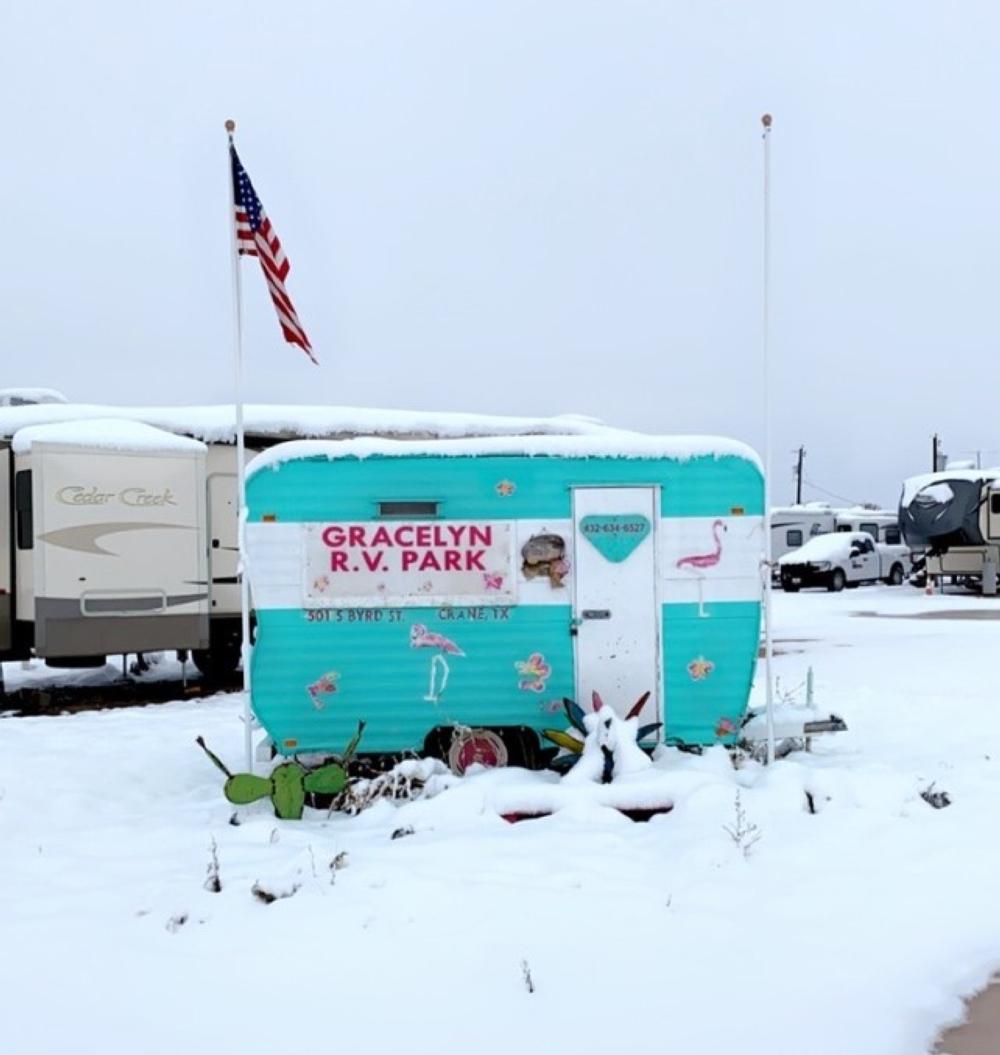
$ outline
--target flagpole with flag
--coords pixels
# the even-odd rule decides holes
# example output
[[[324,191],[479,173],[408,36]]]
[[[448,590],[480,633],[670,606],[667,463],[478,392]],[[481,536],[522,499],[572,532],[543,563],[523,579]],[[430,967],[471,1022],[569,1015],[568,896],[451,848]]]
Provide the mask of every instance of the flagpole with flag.
[[[237,186],[232,174],[231,158],[234,147],[235,122],[230,119],[225,122],[228,141],[227,147],[230,194],[229,222],[232,263],[234,357],[234,403],[235,407],[238,508],[238,534],[241,623],[241,661],[243,685],[243,711],[245,762],[247,772],[253,772],[253,751],[250,653],[249,582],[246,572],[244,538],[246,511],[245,472],[245,437],[242,382],[242,288],[235,216],[238,210]]]
[[[247,574],[245,538],[247,520],[242,353],[242,291],[240,259],[243,255],[257,257],[285,340],[298,346],[314,364],[318,365],[309,340],[300,322],[285,285],[290,266],[277,236],[236,151],[234,139],[236,123],[230,119],[225,122],[230,192],[229,218],[233,282],[234,390],[238,500],[239,575],[241,603],[241,656],[243,676],[243,706],[244,738],[247,772],[253,772],[253,716],[251,696],[251,659],[249,578]]]
[[[764,544],[763,575],[764,583],[765,689],[767,761],[770,766],[775,761],[775,737],[773,711],[772,657],[773,652],[772,617],[772,571],[771,506],[771,471],[772,467],[770,392],[770,137],[773,116],[765,113],[761,119],[763,129],[764,165],[763,192],[763,276],[762,319],[763,399],[764,433],[764,514],[763,518]]]

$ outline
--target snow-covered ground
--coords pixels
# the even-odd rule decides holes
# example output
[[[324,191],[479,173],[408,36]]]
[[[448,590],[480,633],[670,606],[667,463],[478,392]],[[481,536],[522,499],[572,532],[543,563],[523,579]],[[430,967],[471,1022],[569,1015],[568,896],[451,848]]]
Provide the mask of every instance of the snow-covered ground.
[[[657,764],[676,804],[672,813],[639,825],[591,802],[546,818],[509,826],[493,810],[512,774],[481,774],[433,799],[400,807],[383,804],[354,819],[309,812],[302,822],[277,822],[266,802],[242,809],[234,827],[218,773],[193,743],[198,734],[238,769],[242,742],[238,697],[227,696],[138,709],[0,721],[0,1050],[11,1055],[102,1051],[169,1055],[287,1050],[525,1053],[541,1052],[814,1055],[914,1055],[928,1050],[940,1026],[962,1014],[961,999],[1000,965],[1000,849],[995,834],[1000,788],[1000,720],[995,673],[1000,621],[918,616],[970,611],[1000,616],[1000,603],[969,597],[930,597],[906,587],[776,596],[779,689],[798,692],[810,664],[815,670],[817,703],[843,715],[851,730],[766,769],[752,764],[735,771],[721,748],[698,758],[668,752]],[[736,795],[760,838],[744,854],[725,828],[736,826]],[[933,810],[918,795],[931,784],[952,796],[950,808]],[[213,840],[217,847],[222,892],[204,888]],[[250,893],[254,883],[294,896],[265,905]]]

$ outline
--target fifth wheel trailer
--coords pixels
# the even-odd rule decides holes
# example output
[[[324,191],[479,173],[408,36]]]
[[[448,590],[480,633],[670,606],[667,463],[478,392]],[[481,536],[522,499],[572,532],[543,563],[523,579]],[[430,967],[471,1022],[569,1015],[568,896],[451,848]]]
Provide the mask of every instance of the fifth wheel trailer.
[[[916,476],[905,481],[900,502],[900,523],[907,543],[915,548],[927,548],[926,573],[930,582],[947,579],[957,580],[992,594],[997,593],[997,578],[1000,565],[1000,469],[978,470],[950,469]]]
[[[53,665],[78,665],[110,654],[207,647],[209,640],[205,495],[205,445],[134,422],[92,420],[21,429],[2,453],[5,501],[0,506],[0,538],[12,543],[12,567],[1,581],[5,603],[0,609],[0,659],[25,658],[33,653]]]

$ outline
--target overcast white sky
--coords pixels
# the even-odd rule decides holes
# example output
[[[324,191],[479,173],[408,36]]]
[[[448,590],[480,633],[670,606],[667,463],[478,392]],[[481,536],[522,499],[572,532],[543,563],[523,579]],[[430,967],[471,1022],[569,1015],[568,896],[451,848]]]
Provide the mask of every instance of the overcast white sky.
[[[55,4],[39,0],[5,7],[0,92],[5,101],[0,182],[6,225],[0,385],[54,385],[75,401],[220,402],[232,398],[231,299],[224,118],[237,118],[239,151],[293,264],[288,285],[323,366],[283,342],[255,262],[245,263],[247,398],[517,413],[581,412],[646,431],[723,433],[762,447],[760,114],[773,111],[773,375],[775,500],[790,499],[792,448],[807,446],[807,479],[841,497],[893,503],[903,476],[927,469],[933,430],[953,456],[982,447],[987,462],[1000,462],[997,401],[1000,355],[1000,3],[980,2],[813,3],[603,0],[397,0]]]

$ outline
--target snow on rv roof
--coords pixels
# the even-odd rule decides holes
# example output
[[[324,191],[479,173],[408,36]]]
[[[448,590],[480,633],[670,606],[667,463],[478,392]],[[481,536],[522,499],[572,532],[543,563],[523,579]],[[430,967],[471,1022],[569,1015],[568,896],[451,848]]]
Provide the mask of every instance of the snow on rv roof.
[[[598,421],[580,416],[521,417],[451,412],[434,412],[339,406],[309,406],[248,404],[243,408],[246,435],[279,439],[299,437],[344,438],[359,435],[380,435],[422,439],[484,435],[547,435],[586,434],[604,429]],[[233,442],[235,438],[235,412],[232,404],[184,407],[107,406],[83,404],[0,407],[0,435],[9,436],[26,426],[99,418],[133,420],[209,442]]]
[[[39,404],[67,404],[68,400],[62,393],[54,389],[33,387],[29,388],[0,388],[0,407],[17,406]]]
[[[752,449],[739,441],[715,436],[653,436],[604,427],[585,435],[540,436],[536,435],[479,437],[425,441],[403,441],[373,437],[358,438],[340,441],[302,440],[278,444],[254,457],[247,469],[248,476],[293,460],[325,457],[329,459],[393,456],[442,456],[447,457],[505,455],[567,457],[673,458],[683,460],[701,456],[733,456],[749,461],[761,470],[760,460]]]
[[[136,421],[109,419],[92,419],[31,426],[19,430],[13,435],[12,446],[15,453],[27,453],[36,442],[133,452],[138,451],[195,451],[204,449],[204,444],[188,437],[176,435]]]
[[[981,483],[1000,478],[1000,468],[961,470],[956,469],[916,475],[905,480],[900,502],[902,507],[909,506],[919,492],[932,485],[946,484],[953,481],[963,481],[975,483]]]

